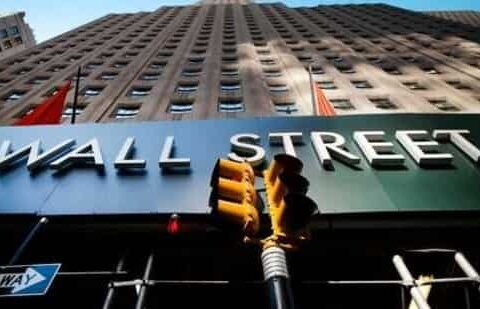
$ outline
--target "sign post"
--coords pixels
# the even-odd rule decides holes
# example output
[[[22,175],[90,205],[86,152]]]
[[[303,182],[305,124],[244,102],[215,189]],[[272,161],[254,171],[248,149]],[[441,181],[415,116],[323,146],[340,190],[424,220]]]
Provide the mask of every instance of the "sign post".
[[[45,295],[59,270],[62,264],[40,264],[38,265],[4,266],[0,266],[0,297],[11,297],[34,296],[38,296]]]

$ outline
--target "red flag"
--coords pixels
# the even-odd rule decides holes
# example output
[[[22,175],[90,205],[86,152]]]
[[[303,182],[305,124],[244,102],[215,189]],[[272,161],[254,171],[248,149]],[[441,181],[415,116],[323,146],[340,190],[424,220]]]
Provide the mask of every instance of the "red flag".
[[[319,114],[323,116],[336,116],[336,112],[331,103],[325,95],[321,88],[317,85],[315,85],[316,93],[316,103],[318,107]]]
[[[65,99],[69,90],[71,85],[71,81],[70,81],[56,92],[53,96],[47,98],[32,111],[32,112],[25,116],[12,125],[21,126],[37,125],[56,124],[60,124],[62,115],[64,108]]]

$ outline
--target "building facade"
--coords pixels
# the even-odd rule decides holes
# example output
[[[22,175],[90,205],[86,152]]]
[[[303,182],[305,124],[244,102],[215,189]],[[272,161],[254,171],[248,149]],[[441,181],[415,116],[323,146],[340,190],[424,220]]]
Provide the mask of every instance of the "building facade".
[[[36,42],[31,28],[24,20],[25,16],[25,12],[14,12],[16,13],[2,14],[0,12],[0,59],[7,58],[16,54],[19,52],[29,48],[35,46]]]
[[[479,57],[478,32],[460,24],[453,25],[444,20],[385,5],[323,6],[308,8],[289,8],[281,4],[223,4],[211,4],[207,2],[201,5],[163,7],[152,13],[109,15],[0,62],[0,122],[5,125],[24,115],[67,80],[73,78],[78,67],[82,67],[80,102],[77,112],[79,122],[143,121],[147,120],[237,118],[256,116],[311,115],[313,107],[311,78],[321,88],[339,114],[392,113],[434,113],[438,112],[479,113]],[[72,112],[72,90],[65,113],[67,119]]]
[[[480,302],[478,274],[480,255],[477,238],[480,231],[480,196],[478,192],[480,157],[480,36],[472,27],[382,4],[290,8],[282,4],[257,4],[247,0],[207,0],[192,6],[164,6],[153,12],[108,15],[0,62],[0,266],[0,308],[59,308],[148,309],[168,307],[181,308],[414,308],[412,293],[420,289],[428,308],[479,308]],[[294,304],[275,306],[262,264],[262,241],[271,234],[273,217],[267,204],[268,193],[262,174],[279,153],[300,158],[309,187],[307,195],[318,206],[295,249],[286,251]],[[250,162],[255,169],[254,184],[259,233],[245,240],[241,222],[236,226],[212,210],[213,176],[218,158]],[[73,90],[68,94],[62,126],[9,126],[73,78],[80,67],[77,125],[68,125],[73,112]],[[339,117],[316,117],[318,88],[325,95]],[[397,255],[402,256],[413,278],[402,278]],[[61,267],[55,275],[40,272],[47,263]],[[472,267],[465,271],[465,256]]]

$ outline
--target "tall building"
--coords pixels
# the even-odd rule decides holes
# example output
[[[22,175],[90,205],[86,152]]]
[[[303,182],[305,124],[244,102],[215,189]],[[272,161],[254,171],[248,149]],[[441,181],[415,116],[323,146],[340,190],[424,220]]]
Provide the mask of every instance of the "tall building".
[[[290,8],[281,3],[259,4],[246,0],[206,0],[190,6],[164,6],[153,12],[109,15],[0,61],[0,309],[53,308],[151,309],[156,308],[281,308],[286,309],[337,308],[479,308],[480,230],[480,33],[471,26],[386,5],[340,5]],[[19,127],[9,126],[74,78],[81,67],[76,126],[71,124],[74,90],[69,91],[63,116],[64,125]],[[333,108],[338,117],[324,117],[319,103]]]
[[[444,19],[449,21],[453,23],[459,23],[467,25],[474,27],[480,27],[480,12],[474,11],[433,11],[425,13],[428,15]]]
[[[35,46],[36,42],[31,28],[25,21],[25,12],[17,12],[5,14],[0,13],[0,60],[14,55],[19,52],[31,47]]]
[[[311,77],[324,92],[339,114],[392,113],[434,113],[438,112],[475,113],[480,112],[479,81],[480,76],[478,32],[469,27],[386,5],[322,6],[307,8],[289,8],[281,4],[247,4],[241,1],[230,4],[215,1],[187,7],[163,7],[152,13],[109,15],[0,62],[0,124],[8,124],[28,112],[66,80],[73,78],[78,66],[82,66],[80,107],[77,111],[79,122],[96,122],[223,118],[261,116],[312,115],[312,96]],[[65,117],[71,114],[72,92],[69,97]]]

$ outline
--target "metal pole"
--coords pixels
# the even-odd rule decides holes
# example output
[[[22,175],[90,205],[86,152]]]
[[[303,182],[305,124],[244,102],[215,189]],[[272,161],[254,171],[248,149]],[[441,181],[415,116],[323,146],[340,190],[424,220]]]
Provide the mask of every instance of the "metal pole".
[[[30,242],[35,236],[38,232],[42,226],[48,222],[48,220],[46,217],[42,217],[35,225],[32,230],[31,230],[18,248],[9,262],[8,265],[13,265],[17,263],[20,257]]]
[[[77,74],[75,86],[74,100],[73,102],[72,111],[71,124],[75,124],[76,116],[77,104],[78,102],[79,86],[81,74],[81,66],[79,66],[77,72]]]
[[[108,289],[107,295],[104,302],[103,309],[109,309],[113,300],[113,299],[115,292],[115,286],[110,282]],[[115,270],[117,273],[123,271],[124,261],[124,257],[122,257],[119,261]]]
[[[148,258],[144,273],[142,285],[141,284],[140,290],[138,294],[137,302],[135,308],[136,309],[143,309],[144,307],[145,300],[147,289],[147,283],[149,279],[151,272],[153,264],[154,257],[153,253],[151,253]]]
[[[403,286],[400,287],[401,291],[401,309],[407,309],[406,302],[405,287]]]
[[[285,252],[284,250],[278,247],[269,247],[264,249],[261,256],[264,275],[265,280],[267,284],[267,288],[271,309],[294,309],[294,304],[293,295],[290,283]]]
[[[317,102],[316,97],[315,88],[312,71],[312,65],[310,62],[308,65],[308,69],[310,84],[311,91],[312,105],[312,112],[314,116],[318,116],[317,106]]]
[[[415,285],[415,281],[413,277],[405,264],[403,260],[398,254],[393,257],[393,262],[400,276],[405,283],[411,285],[410,289],[410,293],[418,308],[421,309],[430,309],[430,308],[419,287]]]
[[[480,276],[478,273],[475,269],[467,259],[461,252],[456,252],[454,258],[455,260],[458,265],[467,276],[473,280],[475,280],[477,285],[477,289],[480,293]]]

